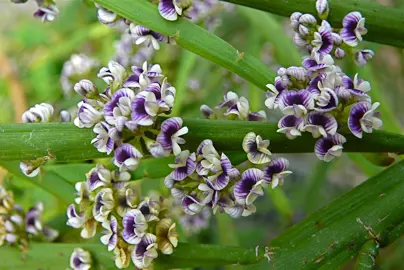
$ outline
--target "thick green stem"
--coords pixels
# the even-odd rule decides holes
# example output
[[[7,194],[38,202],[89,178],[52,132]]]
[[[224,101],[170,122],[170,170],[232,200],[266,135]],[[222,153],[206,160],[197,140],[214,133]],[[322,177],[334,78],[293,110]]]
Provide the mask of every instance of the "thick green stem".
[[[95,137],[91,129],[80,129],[69,123],[39,123],[35,124],[0,124],[0,161],[19,160],[27,160],[49,155],[59,161],[86,160],[98,158],[107,156],[99,151],[89,142]],[[242,151],[241,144],[244,137],[248,132],[254,132],[271,141],[271,150],[275,153],[302,153],[313,152],[316,140],[312,138],[310,134],[306,134],[294,140],[288,140],[285,135],[276,132],[277,128],[276,124],[258,122],[184,119],[184,125],[189,128],[189,133],[183,137],[188,141],[184,148],[195,152],[198,145],[205,139],[212,139],[216,148],[220,151]],[[371,134],[365,134],[363,139],[359,139],[348,133],[341,133],[349,140],[344,146],[344,152],[391,152],[404,153],[404,136],[387,132],[377,131]]]
[[[151,3],[147,0],[138,0],[134,1],[130,0],[93,0],[97,3],[108,9],[113,11],[126,18],[160,33],[175,38],[177,44],[188,50],[209,60],[235,73],[263,89],[267,83],[273,80],[275,75],[263,64],[260,61],[249,54],[241,52],[223,40],[211,33],[187,20],[181,18],[174,22],[167,21],[161,17],[156,6]]]
[[[364,36],[366,40],[400,47],[404,47],[404,39],[399,37],[404,37],[404,18],[402,9],[393,8],[381,5],[375,1],[353,0],[329,0],[330,12],[328,20],[333,27],[341,27],[343,18],[350,12],[355,11],[361,12],[362,16],[366,18],[366,27],[368,30],[368,34]],[[317,14],[315,7],[316,0],[232,0],[220,0],[227,2],[250,7],[276,14],[289,17],[294,12],[309,13],[315,15]]]

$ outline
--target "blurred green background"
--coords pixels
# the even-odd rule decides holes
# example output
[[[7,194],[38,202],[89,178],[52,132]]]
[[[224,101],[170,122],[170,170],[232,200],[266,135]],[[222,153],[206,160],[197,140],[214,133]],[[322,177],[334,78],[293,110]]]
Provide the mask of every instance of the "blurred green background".
[[[36,4],[16,5],[4,0],[0,4],[2,15],[0,19],[0,123],[20,122],[21,114],[31,106],[41,102],[47,102],[53,104],[57,113],[64,108],[73,111],[81,98],[73,92],[66,94],[62,87],[61,78],[64,64],[74,54],[84,54],[98,61],[86,74],[70,80],[86,78],[101,83],[96,77],[96,72],[118,53],[114,44],[121,38],[121,32],[112,30],[98,22],[95,8],[92,4],[78,0],[56,1],[61,14],[54,22],[43,24],[32,16]],[[264,245],[284,230],[381,170],[359,154],[345,154],[330,164],[317,161],[315,154],[287,155],[294,174],[285,181],[282,191],[271,192],[257,202],[257,213],[251,217],[232,220],[224,215],[212,216],[210,227],[199,234],[187,237],[187,241],[192,242],[248,246]],[[184,93],[183,102],[176,112],[185,118],[202,118],[199,108],[203,103],[214,107],[222,98],[224,93],[230,90],[249,98],[252,110],[264,109],[265,92],[221,68],[176,46],[163,45],[161,50],[155,53],[149,62],[159,63],[171,82]],[[228,12],[218,13],[221,23],[213,31],[241,51],[249,52],[260,58],[274,72],[281,66],[300,65],[300,55],[291,42],[291,30],[286,19],[245,8],[232,9]],[[376,54],[370,65],[357,70],[348,60],[342,64],[350,75],[359,72],[360,76],[371,81],[373,100],[382,102],[381,109],[386,131],[400,132],[404,120],[402,103],[404,96],[404,50],[391,47],[365,43],[365,47],[373,49]],[[45,202],[45,220],[64,228],[60,240],[67,241],[77,240],[77,232],[65,228],[65,208],[51,195],[25,179],[19,178],[1,169],[0,178],[6,187],[13,190],[17,202],[27,209],[38,200]],[[382,251],[378,259],[378,269],[402,269],[404,246],[404,238]],[[269,120],[276,122],[279,117],[276,113],[267,111]],[[70,176],[60,170],[62,176],[79,178],[68,180],[83,181],[85,176]],[[401,6],[403,1],[386,1],[382,4]],[[159,183],[145,183],[144,190],[151,186],[160,187]],[[136,52],[140,48],[133,45],[132,51]],[[100,241],[96,238],[90,241]],[[352,262],[346,268],[351,268]]]

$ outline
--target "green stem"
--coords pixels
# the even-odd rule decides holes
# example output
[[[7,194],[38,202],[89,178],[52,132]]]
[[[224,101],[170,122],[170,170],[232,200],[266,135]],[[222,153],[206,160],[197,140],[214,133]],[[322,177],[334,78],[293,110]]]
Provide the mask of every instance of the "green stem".
[[[341,27],[343,18],[350,12],[355,11],[359,11],[366,20],[366,27],[369,31],[364,37],[366,40],[384,44],[392,45],[398,47],[404,47],[404,39],[396,37],[404,37],[404,22],[402,10],[385,6],[373,1],[351,0],[334,0],[329,1],[330,13],[327,20],[334,27]],[[290,0],[286,1],[282,0],[221,0],[223,1],[245,6],[288,17],[294,12],[309,13],[315,15],[317,14],[315,7],[316,0]]]
[[[264,89],[266,84],[274,79],[275,75],[263,64],[260,61],[249,54],[241,52],[223,40],[211,33],[187,20],[181,18],[174,22],[167,21],[161,17],[156,6],[151,3],[147,0],[122,0],[118,1],[114,0],[93,0],[97,3],[108,9],[113,11],[128,19],[162,34],[175,38],[177,44],[186,49],[211,61],[237,74],[247,80]]]
[[[58,161],[88,160],[107,156],[98,151],[90,142],[94,135],[91,129],[81,129],[76,127],[71,123],[38,123],[34,124],[0,124],[0,161],[17,160],[27,160],[43,156],[51,155]],[[282,134],[276,132],[277,128],[276,124],[257,122],[213,120],[184,119],[184,125],[189,128],[189,133],[184,136],[187,143],[183,148],[195,151],[198,145],[205,139],[212,139],[217,150],[225,152],[230,151],[242,151],[241,144],[244,137],[248,132],[254,132],[271,141],[271,150],[275,153],[304,153],[313,152],[315,141],[310,134],[306,134],[294,140],[289,140]],[[359,139],[346,132],[341,133],[349,140],[344,146],[344,152],[391,152],[404,153],[404,136],[397,134],[380,131],[376,131],[371,134],[365,134],[363,139]]]

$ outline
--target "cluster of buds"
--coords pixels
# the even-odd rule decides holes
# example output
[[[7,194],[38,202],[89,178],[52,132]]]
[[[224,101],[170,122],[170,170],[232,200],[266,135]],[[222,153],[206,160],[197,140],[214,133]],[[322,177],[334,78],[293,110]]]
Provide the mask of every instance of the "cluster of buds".
[[[23,123],[44,123],[51,122],[53,118],[54,114],[54,109],[52,105],[45,103],[40,103],[42,104],[37,104],[33,107],[23,113],[22,118]],[[20,169],[25,175],[29,177],[33,177],[37,176],[40,171],[40,166],[45,164],[49,158],[52,158],[52,154],[44,157],[40,157],[33,160],[25,160],[20,162]],[[71,122],[71,116],[69,112],[64,110],[60,112],[60,122]]]
[[[97,60],[90,57],[84,54],[73,54],[68,61],[64,63],[61,74],[60,81],[64,94],[67,95],[71,94],[74,83],[75,82],[82,77],[88,76],[99,64]]]
[[[144,154],[144,148],[154,157],[160,157],[168,155],[172,152],[176,155],[181,152],[180,144],[184,144],[185,140],[180,137],[188,132],[187,127],[182,127],[183,122],[181,118],[175,117],[167,119],[160,123],[156,120],[159,115],[169,114],[174,104],[175,88],[168,83],[159,65],[148,65],[146,61],[141,67],[132,66],[132,73],[128,73],[123,66],[111,60],[107,67],[103,67],[98,74],[109,86],[100,94],[94,83],[88,80],[82,80],[74,86],[74,90],[85,98],[79,103],[77,117],[74,121],[75,125],[81,128],[92,128],[97,136],[91,141],[99,151],[109,154],[114,153],[114,163],[121,171],[130,170],[135,170]]]
[[[248,216],[257,211],[253,203],[258,197],[264,195],[264,190],[269,184],[274,188],[283,183],[283,178],[292,172],[287,171],[288,162],[285,158],[271,159],[271,153],[268,149],[269,145],[269,141],[265,140],[253,133],[248,133],[244,139],[243,148],[246,152],[249,160],[253,166],[262,167],[264,169],[254,168],[250,168],[241,173],[240,169],[232,165],[230,159],[223,153],[219,154],[213,145],[212,140],[204,140],[198,147],[196,152],[192,153],[188,151],[184,151],[176,157],[175,163],[169,166],[174,169],[165,179],[165,185],[171,189],[171,193],[173,197],[181,201],[185,213],[189,215],[195,215],[201,213],[205,207],[212,208],[213,214],[218,211],[227,213],[234,218],[242,216]]]
[[[58,235],[57,231],[44,225],[42,219],[43,209],[43,205],[40,201],[26,212],[23,209],[20,205],[14,203],[14,200],[12,192],[7,190],[2,186],[0,186],[0,246],[2,246],[5,242],[12,246],[18,246],[22,251],[27,251],[29,241],[32,239],[41,241],[53,241]]]
[[[75,199],[75,204],[69,205],[67,212],[69,226],[76,228],[81,228],[81,237],[90,238],[96,234],[97,224],[101,224],[104,229],[104,233],[100,240],[109,250],[115,254],[115,264],[120,269],[128,267],[131,260],[138,269],[143,269],[149,267],[154,259],[158,257],[158,250],[163,254],[171,254],[178,243],[178,235],[176,231],[176,225],[172,219],[168,217],[168,202],[161,197],[149,197],[141,198],[137,181],[130,181],[131,175],[127,172],[111,171],[100,165],[98,165],[87,174],[87,181],[77,183],[76,188],[79,196]]]
[[[38,10],[34,13],[34,17],[38,18],[39,19],[43,22],[50,22],[54,20],[57,16],[59,12],[59,11],[55,4],[54,0],[35,0],[38,6]],[[28,2],[30,0],[10,0],[14,3],[19,4]]]
[[[329,54],[335,44],[331,39],[337,35],[326,27],[327,23],[323,21],[322,31],[316,32],[322,40],[322,45],[312,45],[317,43],[312,41],[311,56],[305,58],[302,63],[302,67],[279,68],[274,84],[268,84],[267,99],[264,104],[270,109],[279,109],[284,115],[278,123],[278,132],[285,133],[289,139],[294,139],[304,132],[310,132],[314,138],[320,138],[315,145],[315,152],[318,158],[328,162],[341,155],[346,138],[338,132],[343,126],[347,125],[352,134],[361,139],[364,133],[370,133],[375,129],[382,128],[382,121],[378,118],[380,113],[376,112],[379,102],[373,103],[367,92],[371,90],[369,82],[363,80],[356,74],[352,79],[342,72],[341,68],[334,64],[334,58]],[[300,15],[298,22],[306,23],[314,18],[311,14]],[[364,20],[356,21],[354,28],[362,29]],[[358,12],[353,12],[357,16],[348,15],[344,20],[362,17]],[[342,40],[348,40],[344,34]],[[341,30],[341,34],[346,32],[348,30]],[[317,1],[323,4],[327,1]],[[361,37],[357,32],[356,38]],[[301,24],[300,28],[307,27]],[[354,25],[353,21],[348,25]],[[298,16],[294,14],[292,18]]]
[[[296,46],[306,48],[307,50],[318,63],[323,63],[329,60],[323,58],[324,55],[333,55],[337,59],[341,59],[348,55],[354,55],[355,62],[359,66],[365,65],[374,55],[373,51],[367,49],[365,50],[356,49],[363,36],[368,32],[365,26],[365,20],[359,11],[352,12],[345,16],[342,23],[343,29],[338,29],[334,28],[326,21],[329,11],[328,0],[317,0],[316,7],[318,15],[322,20],[320,24],[312,14],[303,14],[299,12],[293,13],[290,18],[292,27],[295,32],[293,39]]]
[[[263,110],[256,112],[251,112],[249,103],[248,99],[242,96],[240,98],[235,92],[229,91],[224,96],[224,100],[218,105],[213,109],[206,105],[202,105],[200,109],[204,116],[208,119],[220,119],[237,120],[260,121],[266,121],[266,115]]]

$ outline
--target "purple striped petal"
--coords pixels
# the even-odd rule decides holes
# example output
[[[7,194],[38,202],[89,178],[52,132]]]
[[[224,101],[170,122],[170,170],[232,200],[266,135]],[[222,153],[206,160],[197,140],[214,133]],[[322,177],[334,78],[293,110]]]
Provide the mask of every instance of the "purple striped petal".
[[[194,197],[190,196],[186,196],[182,201],[182,204],[184,212],[188,215],[193,215],[197,214],[201,212],[204,206],[204,205],[197,201]]]
[[[264,173],[264,179],[269,182],[272,181],[274,175],[284,172],[288,167],[289,166],[289,162],[287,159],[283,158],[279,158],[271,161],[272,162],[263,169]]]
[[[177,117],[173,117],[166,120],[161,124],[161,131],[158,135],[156,139],[157,142],[161,144],[161,145],[165,151],[170,152],[173,150],[175,136],[176,134],[182,127],[183,122],[181,118]]]
[[[341,156],[343,147],[342,145],[346,142],[346,138],[343,136],[337,133],[337,134],[318,140],[315,145],[315,153],[318,158],[327,162],[329,162],[335,158]]]
[[[305,124],[304,129],[306,131],[307,131],[311,132],[314,138],[317,138],[321,136],[326,137],[329,135],[333,135],[337,132],[338,124],[335,118],[330,114],[326,114],[318,112],[312,112],[308,114],[306,126]]]
[[[301,136],[301,130],[304,122],[302,118],[299,118],[293,115],[288,115],[281,118],[278,123],[278,128],[277,132],[284,133],[286,134],[287,138],[291,140],[296,138],[297,136]]]
[[[173,0],[160,0],[158,7],[159,12],[161,16],[167,20],[172,21],[173,21],[177,20],[178,16],[174,5]]]
[[[368,102],[359,102],[352,106],[348,120],[348,126],[351,132],[358,138],[362,138],[363,132],[370,133],[375,129],[379,129],[382,125],[382,121],[378,118],[380,114],[375,111],[380,104],[376,102],[372,105]]]
[[[145,233],[144,233],[148,227],[147,222],[145,218],[141,212],[137,209],[132,209],[125,214],[122,220],[123,229],[122,233],[122,237],[127,243],[132,244],[136,244],[140,243]]]
[[[143,156],[135,147],[130,144],[126,143],[124,143],[119,147],[115,150],[114,163],[118,167],[130,170],[135,170],[139,164],[139,161]]]
[[[307,114],[308,110],[312,110],[314,107],[314,102],[313,95],[307,90],[301,90],[297,92],[295,91],[283,91],[280,97],[279,103],[279,107],[285,115],[294,115],[298,117],[302,117],[303,115]]]
[[[339,102],[338,96],[337,95],[334,90],[327,88],[325,88],[321,90],[320,95],[316,97],[317,103],[316,101],[316,106],[314,109],[319,112],[328,112],[333,110],[338,106]]]
[[[261,170],[254,168],[245,171],[242,175],[242,179],[234,185],[234,195],[236,200],[244,204],[248,196],[252,191],[254,187],[257,183],[258,182],[264,178],[264,174]]]

